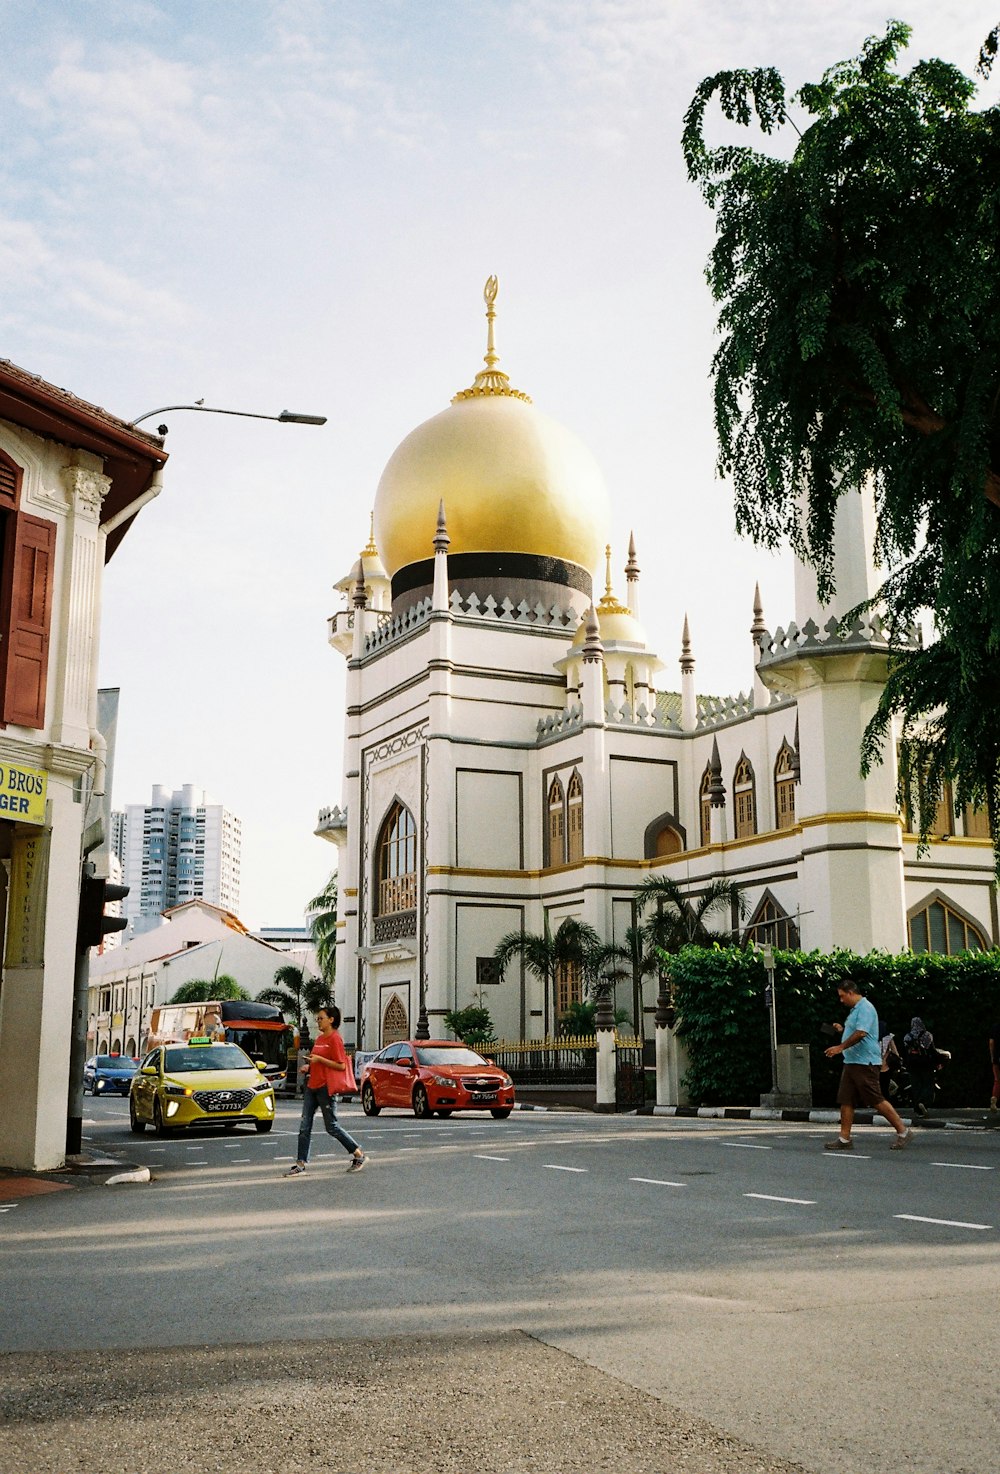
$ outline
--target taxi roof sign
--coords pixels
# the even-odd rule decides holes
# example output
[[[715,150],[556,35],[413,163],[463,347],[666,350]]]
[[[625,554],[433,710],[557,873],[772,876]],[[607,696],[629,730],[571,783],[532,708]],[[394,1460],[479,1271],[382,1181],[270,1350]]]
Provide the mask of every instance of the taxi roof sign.
[[[214,1041],[208,1036],[192,1036],[187,1041],[188,1046],[202,1046],[209,1045]]]

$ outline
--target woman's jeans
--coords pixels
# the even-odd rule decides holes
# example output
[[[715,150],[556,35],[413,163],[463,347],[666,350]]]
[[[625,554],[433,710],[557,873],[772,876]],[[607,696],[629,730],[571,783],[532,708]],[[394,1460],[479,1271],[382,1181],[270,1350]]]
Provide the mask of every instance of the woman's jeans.
[[[338,1123],[335,1099],[330,1094],[326,1086],[314,1087],[305,1085],[303,1097],[303,1105],[298,1137],[297,1158],[302,1163],[308,1162],[314,1115],[318,1107],[321,1111],[327,1133],[334,1137],[351,1153],[355,1154],[361,1151],[360,1144]]]

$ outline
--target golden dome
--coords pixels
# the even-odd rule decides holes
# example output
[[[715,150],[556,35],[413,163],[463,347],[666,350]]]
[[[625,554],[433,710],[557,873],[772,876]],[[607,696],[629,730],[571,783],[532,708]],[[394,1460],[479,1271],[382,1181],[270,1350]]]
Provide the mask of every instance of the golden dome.
[[[602,645],[622,644],[646,648],[646,634],[644,628],[628,608],[620,603],[612,591],[610,566],[611,550],[609,545],[605,546],[606,569],[606,586],[605,593],[595,608]],[[582,646],[586,638],[586,619],[577,627],[572,644],[576,647]]]
[[[607,535],[610,510],[602,475],[591,453],[572,432],[539,412],[524,393],[511,389],[506,375],[497,370],[493,339],[495,277],[485,289],[489,334],[486,369],[478,374],[472,387],[457,394],[450,407],[417,427],[401,443],[388,462],[376,492],[374,522],[377,545],[390,578],[405,566],[431,559],[439,506],[443,500],[451,555],[471,553],[528,554],[562,560],[593,573]]]

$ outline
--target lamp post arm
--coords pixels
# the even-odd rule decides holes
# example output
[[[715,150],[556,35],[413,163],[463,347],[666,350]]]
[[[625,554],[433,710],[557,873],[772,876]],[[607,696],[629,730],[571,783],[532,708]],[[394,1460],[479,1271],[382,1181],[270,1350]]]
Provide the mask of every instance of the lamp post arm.
[[[182,410],[264,419],[286,423],[297,423],[322,425],[326,423],[326,417],[309,415],[284,410],[278,415],[272,415],[205,406],[196,404],[175,404],[145,412],[130,423],[133,427],[148,419],[160,414]]]

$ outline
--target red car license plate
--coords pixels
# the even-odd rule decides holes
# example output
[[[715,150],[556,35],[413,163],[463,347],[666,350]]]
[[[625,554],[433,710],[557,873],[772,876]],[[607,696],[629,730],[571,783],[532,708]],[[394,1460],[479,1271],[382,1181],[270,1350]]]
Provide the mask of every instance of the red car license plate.
[[[483,1102],[492,1101],[497,1099],[497,1092],[476,1093],[473,1097],[473,1099],[478,1102]]]

